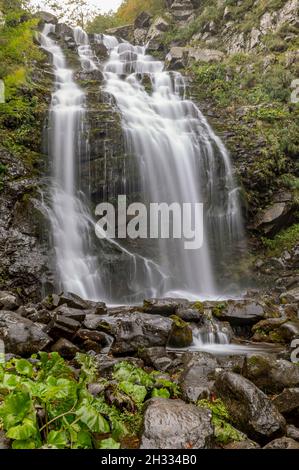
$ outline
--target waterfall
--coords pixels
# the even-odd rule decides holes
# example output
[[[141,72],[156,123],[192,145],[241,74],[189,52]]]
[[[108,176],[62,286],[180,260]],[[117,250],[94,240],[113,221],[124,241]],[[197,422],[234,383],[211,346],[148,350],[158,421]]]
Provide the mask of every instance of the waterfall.
[[[122,302],[138,302],[147,297],[183,296],[191,299],[214,298],[219,295],[219,280],[225,260],[232,257],[234,244],[243,238],[243,232],[238,189],[235,183],[229,156],[225,147],[196,105],[186,97],[188,88],[181,73],[165,71],[164,64],[147,54],[146,46],[135,46],[111,36],[94,35],[94,42],[105,44],[110,57],[105,64],[100,64],[89,41],[88,35],[79,27],[73,29],[73,34],[82,68],[85,73],[101,70],[104,74],[104,91],[120,114],[126,149],[123,159],[124,171],[123,186],[125,195],[134,196],[134,202],[155,203],[204,204],[204,243],[200,249],[186,251],[183,239],[111,240],[97,241],[97,258],[92,240],[94,222],[90,213],[91,201],[80,193],[80,152],[89,147],[84,127],[85,115],[85,94],[74,82],[72,70],[67,68],[64,53],[51,36],[55,31],[55,25],[46,25],[41,36],[41,45],[53,58],[55,85],[49,116],[48,142],[50,160],[52,164],[52,180],[48,210],[51,223],[59,283],[64,290],[71,291],[85,298]],[[106,254],[112,250],[117,266],[105,262]],[[131,158],[138,171],[132,175],[127,169]]]
[[[180,73],[164,71],[164,64],[147,54],[146,47],[134,46],[127,42],[112,41],[110,37],[101,36],[97,39],[103,42],[109,50],[110,58],[104,67],[105,91],[114,97],[122,117],[122,124],[126,142],[127,151],[135,156],[139,170],[140,192],[144,201],[162,203],[204,203],[204,245],[198,250],[185,250],[183,240],[157,240],[154,249],[155,261],[163,267],[163,271],[166,275],[158,290],[158,295],[185,295],[190,298],[214,296],[218,291],[215,275],[226,255],[228,259],[232,254],[234,243],[243,238],[242,220],[239,204],[239,196],[233,175],[229,156],[221,140],[217,137],[196,105],[185,97],[186,87],[185,81]],[[135,281],[139,283],[148,286],[148,273]]]
[[[85,298],[96,300],[101,296],[101,284],[93,251],[90,236],[92,230],[89,213],[79,188],[79,175],[80,151],[84,146],[83,131],[85,95],[79,87],[75,84],[72,71],[66,65],[65,57],[62,50],[51,37],[50,33],[55,33],[55,25],[47,24],[40,36],[41,46],[52,56],[55,79],[55,89],[53,93],[49,114],[48,137],[48,146],[49,158],[52,170],[49,200],[47,208],[51,225],[59,288],[79,295]]]

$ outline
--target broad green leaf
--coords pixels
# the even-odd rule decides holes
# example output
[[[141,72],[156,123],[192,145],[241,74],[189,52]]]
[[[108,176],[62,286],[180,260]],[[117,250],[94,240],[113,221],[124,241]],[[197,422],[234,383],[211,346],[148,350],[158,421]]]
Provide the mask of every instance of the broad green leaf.
[[[101,449],[119,449],[120,447],[120,443],[116,442],[113,438],[109,438],[101,441],[99,447]]]
[[[169,398],[170,396],[170,395],[169,391],[165,388],[157,389],[159,388],[154,388],[152,392],[152,397],[153,397]]]
[[[15,449],[34,449],[36,448],[36,444],[34,440],[32,440],[28,439],[30,440],[15,440],[12,444],[12,448]]]
[[[5,372],[3,379],[3,386],[4,388],[13,389],[17,387],[17,386],[21,381],[21,377],[18,376],[14,374],[6,373]]]
[[[110,432],[110,428],[109,424],[106,420],[92,405],[87,404],[82,406],[77,410],[76,414],[80,419],[80,421],[87,425],[89,429],[93,432],[107,433]]]
[[[7,431],[6,436],[11,439],[22,440],[22,441],[27,440],[38,432],[35,422],[30,419],[26,418],[25,417],[22,424],[12,427]]]
[[[90,449],[93,447],[92,442],[91,436],[89,432],[84,430],[80,430],[77,435],[76,440],[73,446],[73,448],[82,449]]]
[[[15,367],[18,373],[25,376],[32,377],[33,371],[33,367],[31,363],[25,359],[20,359],[16,361],[16,363]]]
[[[62,430],[58,431],[52,430],[48,435],[47,440],[47,444],[48,444],[57,448],[64,448],[67,446],[68,442],[68,440],[66,432]]]
[[[4,403],[0,407],[0,416],[3,421],[4,427],[6,430],[22,422],[25,417],[31,409],[32,405],[31,399],[29,393],[24,391],[14,391],[6,397]]]
[[[124,381],[119,383],[119,389],[126,393],[128,395],[137,403],[143,403],[144,400],[147,394],[147,389],[143,386],[139,385],[135,385],[129,382]]]

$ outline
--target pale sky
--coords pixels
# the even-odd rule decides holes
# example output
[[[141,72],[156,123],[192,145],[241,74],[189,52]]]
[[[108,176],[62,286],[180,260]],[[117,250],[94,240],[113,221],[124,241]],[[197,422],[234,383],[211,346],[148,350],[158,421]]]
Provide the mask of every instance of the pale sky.
[[[109,11],[112,10],[116,11],[122,2],[122,0],[88,0],[89,4],[95,7],[99,7],[99,13],[104,13]],[[39,6],[48,11],[50,9],[46,7],[44,2],[42,1],[44,0],[31,0],[31,4],[35,6]],[[59,3],[63,4],[65,2],[62,0],[56,0],[58,4]]]

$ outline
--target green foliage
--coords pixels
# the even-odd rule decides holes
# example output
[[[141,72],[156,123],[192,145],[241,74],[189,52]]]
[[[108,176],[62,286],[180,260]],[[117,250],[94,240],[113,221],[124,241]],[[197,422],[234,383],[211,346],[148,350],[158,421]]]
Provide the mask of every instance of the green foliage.
[[[227,306],[228,305],[224,302],[220,302],[222,303],[219,303],[215,306],[212,309],[212,314],[217,317],[219,317],[221,316],[223,311]]]
[[[263,244],[267,250],[267,254],[270,256],[277,256],[281,254],[285,250],[289,250],[293,248],[299,241],[299,224],[295,224],[290,227],[282,231],[273,238],[274,239],[262,238]]]
[[[197,406],[210,409],[212,413],[212,422],[214,426],[215,430],[214,432],[217,442],[224,445],[230,442],[235,441],[241,441],[245,438],[244,434],[239,431],[233,427],[230,423],[230,417],[227,409],[225,405],[221,399],[217,399],[212,401],[206,399],[202,399],[197,402]]]
[[[118,364],[114,368],[112,385],[108,380],[99,379],[95,359],[90,356],[79,353],[76,357],[76,363],[80,365],[80,373],[75,375],[73,370],[58,353],[42,352],[33,356],[30,360],[14,358],[5,364],[0,364],[0,425],[4,430],[8,438],[12,440],[12,447],[20,449],[39,448],[119,448],[121,440],[127,435],[138,435],[141,427],[143,403],[149,397],[158,396],[167,398],[177,396],[179,392],[177,385],[171,381],[160,376],[157,371],[147,372],[125,361]],[[103,390],[96,398],[88,392],[88,385],[99,380],[103,385]],[[133,401],[136,405],[128,411],[123,407],[125,396],[128,402]],[[107,401],[106,386],[119,401]]]

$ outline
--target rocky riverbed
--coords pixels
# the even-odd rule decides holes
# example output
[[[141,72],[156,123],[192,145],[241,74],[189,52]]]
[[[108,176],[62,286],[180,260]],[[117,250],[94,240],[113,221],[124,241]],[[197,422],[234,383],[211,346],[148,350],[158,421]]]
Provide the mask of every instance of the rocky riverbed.
[[[133,439],[134,447],[149,448],[299,448],[299,359],[295,347],[299,338],[299,321],[298,314],[299,294],[297,288],[273,295],[250,293],[241,300],[191,302],[185,299],[146,299],[142,305],[109,307],[102,302],[87,301],[69,293],[49,295],[38,303],[26,303],[16,292],[4,291],[0,292],[0,337],[5,347],[6,361],[22,357],[34,362],[30,357],[38,352],[59,353],[74,369],[81,369],[76,362],[77,353],[84,353],[95,361],[98,377],[90,386],[96,396],[108,392],[115,384],[115,367],[125,362],[147,373],[155,372],[177,387],[177,393],[168,397],[149,395],[149,388],[140,409],[140,425]],[[226,349],[228,345],[218,345],[217,354],[211,354],[195,341],[199,331],[205,339],[204,331],[214,332],[215,342],[219,333],[223,331],[230,346],[244,349]],[[134,393],[127,392],[116,405],[121,413],[126,412],[125,398],[134,403]],[[0,446],[10,445],[4,436]],[[125,441],[124,447],[132,445]]]

